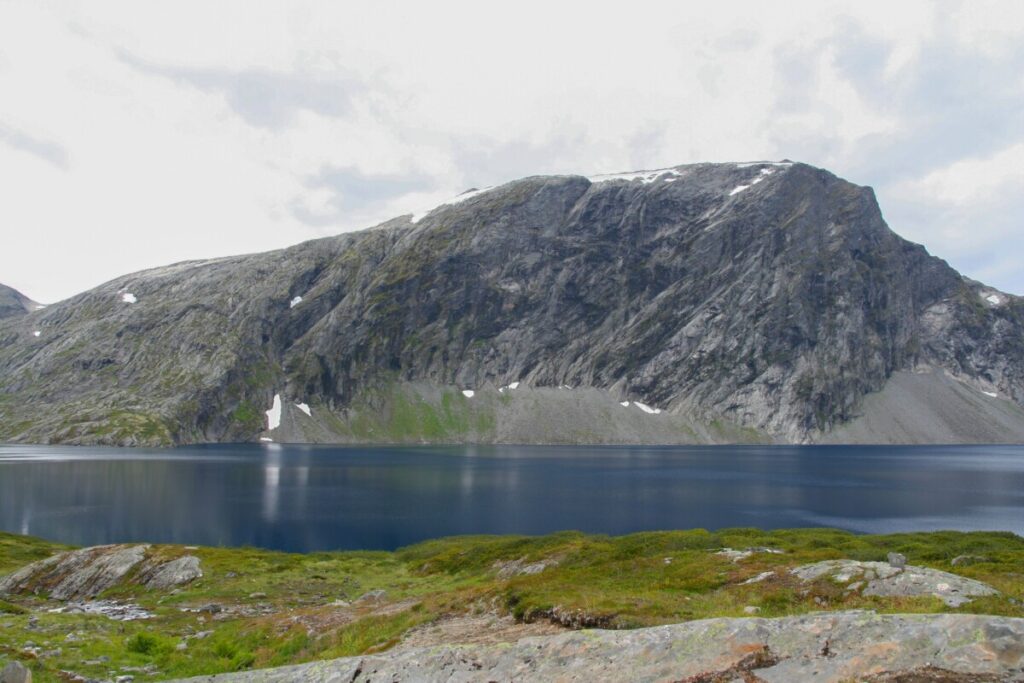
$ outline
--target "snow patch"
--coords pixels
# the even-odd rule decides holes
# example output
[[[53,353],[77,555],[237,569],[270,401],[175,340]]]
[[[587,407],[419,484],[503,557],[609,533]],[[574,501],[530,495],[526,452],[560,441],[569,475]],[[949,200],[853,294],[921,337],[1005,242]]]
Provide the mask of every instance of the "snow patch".
[[[301,296],[297,296],[290,300],[290,308],[294,308],[295,306],[303,302],[303,297]]]
[[[993,305],[999,305],[1005,302],[999,294],[991,292],[982,292],[980,295],[984,300]]]
[[[137,302],[136,296],[130,292],[124,292],[121,296],[121,301],[125,303],[133,304]]]
[[[268,426],[268,431],[271,431],[279,427],[281,419],[281,412],[282,408],[280,394],[275,394],[271,408],[265,412],[267,416]]]
[[[660,414],[662,411],[658,408],[653,408],[643,403],[639,402],[634,402],[635,405],[645,412],[649,414]]]
[[[416,212],[411,215],[410,222],[414,224],[418,222],[431,213],[444,206],[455,205],[494,189],[492,185],[481,189],[475,189],[468,190],[460,194],[455,197],[427,209]]]
[[[504,393],[507,390],[513,390],[519,387],[520,382],[516,381],[502,387],[499,390],[500,393]]]
[[[260,437],[260,441],[263,442],[273,442],[273,439],[268,437]]]
[[[670,168],[652,170],[610,174],[602,174],[588,177],[591,183],[598,183],[618,180],[631,181],[639,180],[645,184],[650,184],[660,179],[668,182],[673,181],[683,175],[679,171]]]
[[[999,395],[997,393],[993,392],[986,391],[982,391],[982,393],[990,397],[995,398]]]
[[[462,391],[463,395],[468,398],[472,398],[475,394],[475,391],[470,389],[466,389]]]
[[[747,168],[757,166],[766,166],[781,167],[785,168],[793,165],[793,162],[779,162],[760,161],[756,162],[745,162],[736,164],[736,168]]]
[[[46,308],[46,305],[38,304],[34,306],[34,310],[41,310]]]
[[[300,410],[306,414],[307,416],[311,416],[311,410],[307,403],[296,403],[295,406]]]
[[[623,401],[618,404],[623,407],[628,407],[630,404],[630,402],[628,401]]]
[[[737,186],[730,191],[729,196],[733,196],[761,182],[766,178],[774,173],[774,169],[768,168],[763,168],[759,170],[759,175],[754,178],[747,184]],[[742,168],[747,165],[737,165]]]
[[[32,333],[34,337],[40,337],[42,331],[36,330]]]

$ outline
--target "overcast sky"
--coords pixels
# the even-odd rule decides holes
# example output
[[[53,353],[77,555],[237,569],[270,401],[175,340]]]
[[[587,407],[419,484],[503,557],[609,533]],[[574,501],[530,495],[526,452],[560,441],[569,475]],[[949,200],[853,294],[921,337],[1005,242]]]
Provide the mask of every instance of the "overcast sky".
[[[127,272],[181,260],[266,250],[369,225],[425,207],[465,190],[533,174],[614,172],[697,162],[791,158],[827,168],[856,183],[874,186],[890,226],[969,275],[1010,292],[1024,292],[1024,2],[706,2],[364,2],[57,2],[0,0],[0,280],[43,302],[58,300]]]

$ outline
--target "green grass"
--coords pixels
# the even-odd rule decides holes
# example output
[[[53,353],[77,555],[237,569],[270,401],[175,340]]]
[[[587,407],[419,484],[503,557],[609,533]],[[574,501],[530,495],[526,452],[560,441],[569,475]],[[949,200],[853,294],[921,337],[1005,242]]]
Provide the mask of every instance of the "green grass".
[[[443,615],[491,608],[527,620],[559,619],[614,628],[628,628],[720,616],[743,616],[744,607],[754,605],[767,617],[840,609],[871,609],[883,612],[969,612],[1024,617],[1024,539],[1011,534],[946,532],[861,536],[831,529],[779,530],[733,529],[649,532],[617,537],[564,532],[541,537],[507,536],[462,536],[429,541],[392,552],[331,552],[292,554],[249,548],[202,548],[188,551],[179,546],[153,546],[149,552],[167,560],[189,551],[199,556],[205,576],[175,592],[151,592],[131,583],[111,589],[104,597],[135,602],[156,614],[153,620],[120,623],[99,616],[49,613],[54,603],[38,595],[7,596],[0,604],[0,662],[13,657],[32,667],[37,681],[58,681],[61,669],[100,679],[115,677],[127,668],[151,667],[148,672],[133,671],[138,681],[242,670],[385,650],[398,642],[407,630]],[[798,583],[785,569],[824,559],[884,560],[889,552],[903,552],[911,564],[928,566],[985,581],[1002,592],[953,610],[932,597],[899,599],[860,596],[826,579],[807,585]],[[0,575],[64,548],[38,539],[0,533]],[[512,560],[557,562],[538,574],[499,578],[494,565]],[[723,547],[744,548],[757,546],[777,548],[782,554],[759,553],[737,563],[714,552]],[[376,589],[387,591],[382,603],[356,603],[357,597]],[[778,570],[774,579],[745,586],[742,581],[768,570]],[[952,567],[949,561],[960,554],[984,558],[974,564]],[[182,610],[211,603],[224,607],[219,615]]]
[[[366,391],[358,403],[360,407],[350,411],[347,424],[339,423],[342,433],[350,433],[355,439],[374,442],[413,443],[421,442],[440,443],[464,441],[467,437],[485,440],[492,436],[496,424],[495,407],[490,401],[478,399],[471,401],[453,388],[444,389],[439,398],[421,395],[412,385],[391,381],[379,389]]]

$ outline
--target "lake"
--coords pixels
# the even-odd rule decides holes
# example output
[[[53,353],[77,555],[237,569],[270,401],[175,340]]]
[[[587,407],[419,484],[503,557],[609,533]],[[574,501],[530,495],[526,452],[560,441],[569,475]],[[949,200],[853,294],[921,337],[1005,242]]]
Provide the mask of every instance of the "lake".
[[[771,528],[825,526],[872,533],[945,529],[1013,531],[1024,536],[1024,446],[873,447],[853,446],[584,447],[546,446],[357,447],[244,444],[152,449],[0,445],[0,529],[79,545],[139,541],[228,546],[247,545],[291,551],[334,549],[391,549],[429,538],[460,534],[539,534],[568,529],[616,535],[643,530],[739,527]]]

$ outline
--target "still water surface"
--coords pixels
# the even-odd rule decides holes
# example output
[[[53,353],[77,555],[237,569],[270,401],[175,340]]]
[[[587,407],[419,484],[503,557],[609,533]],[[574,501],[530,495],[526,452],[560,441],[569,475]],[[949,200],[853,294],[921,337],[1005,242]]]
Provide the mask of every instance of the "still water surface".
[[[351,548],[390,549],[429,538],[459,534],[541,534],[568,528],[613,535],[642,530],[750,526],[763,528],[833,526],[863,533],[943,529],[1012,531],[1024,536],[1024,446],[927,447],[536,447],[516,446],[394,447],[295,446],[271,444],[202,446],[166,450],[0,445],[0,529],[81,545],[133,541],[215,545],[249,545],[293,551]]]

